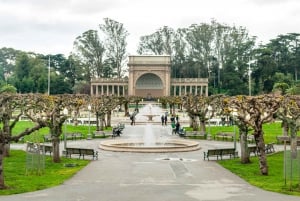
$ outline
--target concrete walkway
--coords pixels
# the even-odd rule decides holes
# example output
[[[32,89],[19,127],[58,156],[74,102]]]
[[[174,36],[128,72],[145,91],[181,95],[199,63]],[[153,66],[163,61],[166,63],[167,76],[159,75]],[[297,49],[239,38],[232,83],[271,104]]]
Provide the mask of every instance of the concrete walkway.
[[[72,178],[59,186],[44,190],[29,193],[7,196],[0,196],[1,201],[78,201],[186,201],[244,201],[263,200],[282,201],[286,200],[293,201],[299,201],[300,197],[284,195],[265,191],[252,186],[232,173],[223,168],[213,161],[203,161],[203,151],[210,147],[233,146],[233,142],[225,142],[200,140],[202,149],[197,151],[178,153],[168,153],[152,154],[111,152],[99,150],[99,160],[93,161],[86,167]],[[142,135],[145,125],[133,126],[127,125],[121,138],[138,137]],[[84,140],[80,141],[68,142],[68,147],[77,146],[98,148],[100,140]],[[162,137],[169,134],[166,128],[156,125],[154,131]]]

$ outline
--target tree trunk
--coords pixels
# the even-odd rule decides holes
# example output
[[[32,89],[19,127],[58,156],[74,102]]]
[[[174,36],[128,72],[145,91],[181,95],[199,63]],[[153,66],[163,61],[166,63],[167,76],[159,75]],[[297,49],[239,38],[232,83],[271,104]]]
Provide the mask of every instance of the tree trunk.
[[[4,140],[5,138],[5,136],[8,135],[7,137],[12,135],[10,129],[10,118],[5,118],[3,121],[3,126],[4,136]],[[10,143],[7,139],[7,141],[5,140],[4,142],[4,146],[3,155],[4,157],[8,157],[10,154]]]
[[[291,146],[290,144],[291,148],[291,158],[293,159],[297,159],[297,129],[296,125],[291,125],[290,128],[290,134],[291,138],[290,140]]]
[[[247,136],[247,132],[242,130],[240,130],[240,139],[241,155],[241,163],[244,164],[250,163],[250,156],[248,148]]]
[[[104,121],[105,117],[104,114],[101,114],[100,117],[100,130],[103,131],[104,129]]]
[[[4,145],[4,149],[3,154],[4,157],[9,157],[10,155],[10,142],[6,142]]]
[[[191,126],[192,127],[194,131],[198,130],[198,126],[196,116],[190,116]]]
[[[99,120],[99,115],[97,111],[96,114],[96,130],[99,131],[100,131]]]
[[[124,113],[125,117],[127,117],[129,116],[129,112],[128,103],[124,103],[124,109],[125,115]]]
[[[78,122],[79,112],[76,110],[75,109],[73,122],[74,126],[78,126]]]
[[[111,125],[111,111],[108,111],[107,114],[107,126],[110,127]]]
[[[60,140],[59,138],[62,132],[62,125],[59,124],[55,125],[56,126],[50,128],[51,135],[52,139],[53,155],[52,160],[53,158],[53,162],[58,163],[61,161],[60,158],[60,150],[59,148]]]
[[[200,120],[200,133],[202,134],[206,134],[206,129],[205,120]],[[211,134],[210,132],[209,134]],[[197,129],[198,129],[198,128],[197,127]]]
[[[4,180],[3,167],[3,161],[4,157],[3,153],[4,155],[5,144],[6,143],[2,142],[0,144],[0,189],[4,189],[6,188]]]
[[[52,140],[53,154],[53,158],[52,158],[54,163],[59,163],[61,161],[60,158],[60,152],[59,145],[60,141],[58,136],[52,136]]]
[[[263,132],[261,128],[254,136],[255,136],[255,141],[256,141],[259,153],[259,160],[260,170],[262,175],[268,175],[268,170],[267,159],[265,151],[265,145],[263,136]]]
[[[288,122],[287,121],[283,121],[282,124],[283,137],[284,136],[288,136],[289,129]]]

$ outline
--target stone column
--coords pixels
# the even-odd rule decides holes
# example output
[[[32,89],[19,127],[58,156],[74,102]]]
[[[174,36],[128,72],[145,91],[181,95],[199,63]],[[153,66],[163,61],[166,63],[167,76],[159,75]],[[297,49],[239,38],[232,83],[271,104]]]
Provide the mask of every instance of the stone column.
[[[98,90],[99,86],[97,83],[96,88],[96,96],[100,95],[99,94],[99,88]]]
[[[181,87],[183,86],[179,85],[179,96],[183,95],[181,93]]]

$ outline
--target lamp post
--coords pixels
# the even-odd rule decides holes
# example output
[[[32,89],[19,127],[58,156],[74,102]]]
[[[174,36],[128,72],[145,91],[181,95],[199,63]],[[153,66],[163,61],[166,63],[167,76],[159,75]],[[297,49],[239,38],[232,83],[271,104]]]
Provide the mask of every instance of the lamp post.
[[[248,68],[249,78],[249,96],[251,96],[251,70],[250,61],[250,57],[249,60],[249,64]]]
[[[91,138],[90,127],[90,116],[91,110],[91,106],[89,103],[88,108],[88,112],[89,110],[88,117],[89,124],[88,126],[88,130],[87,139],[89,140],[93,138]]]
[[[255,60],[249,60],[251,59],[249,56],[248,69],[249,83],[249,96],[251,96],[251,90],[252,92],[251,87],[251,64],[255,62]]]
[[[67,140],[66,136],[67,132],[66,122],[63,124],[65,125],[64,128],[65,126],[64,131],[64,149],[66,152],[67,144]],[[64,108],[63,113],[66,117],[68,114],[68,109],[66,108]]]

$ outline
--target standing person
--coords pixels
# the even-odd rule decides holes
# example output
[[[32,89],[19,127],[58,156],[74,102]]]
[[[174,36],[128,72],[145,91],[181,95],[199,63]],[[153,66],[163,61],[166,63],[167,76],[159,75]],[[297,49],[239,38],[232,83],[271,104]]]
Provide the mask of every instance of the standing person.
[[[162,126],[165,124],[164,120],[165,122],[165,118],[163,114],[161,117],[161,120]]]
[[[133,121],[132,122],[134,126],[135,124],[135,115],[133,115]]]
[[[133,125],[134,119],[134,114],[132,114],[130,115],[131,125]]]
[[[179,120],[178,113],[176,116],[176,120],[178,123]]]
[[[175,118],[174,114],[173,114],[170,119],[171,123],[175,122]]]
[[[175,121],[171,121],[172,133],[173,134],[171,135],[176,134],[176,126]]]
[[[165,125],[167,125],[167,115],[165,115],[164,120]]]
[[[179,121],[177,121],[175,127],[175,134],[179,134],[180,125]]]

